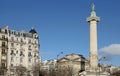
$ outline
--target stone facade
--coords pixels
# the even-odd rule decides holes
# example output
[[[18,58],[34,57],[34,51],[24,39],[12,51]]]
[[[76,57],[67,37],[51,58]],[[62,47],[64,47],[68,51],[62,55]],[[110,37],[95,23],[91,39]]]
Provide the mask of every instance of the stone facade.
[[[61,58],[57,61],[57,65],[58,69],[61,68],[65,68],[69,70],[72,69],[71,72],[73,72],[73,76],[78,76],[78,73],[84,71],[85,71],[88,66],[89,63],[87,59],[85,59],[82,55],[76,54],[71,54],[67,55],[65,57]]]
[[[16,72],[16,68],[14,67],[21,66],[22,66],[26,68],[28,70],[25,72],[28,72],[32,75],[30,76],[34,76],[31,74],[33,73],[32,68],[34,66],[40,62],[39,51],[39,40],[38,35],[34,28],[33,28],[28,32],[24,31],[26,30],[17,31],[9,29],[8,26],[4,26],[6,27],[0,28],[0,66],[3,67],[5,67],[3,68],[7,70],[4,70],[4,71],[6,75],[6,76],[10,75],[8,76],[17,76]]]
[[[47,71],[51,70],[55,70],[56,68],[56,61],[58,60],[54,59],[50,59],[52,60],[46,60],[42,62],[42,66],[41,66],[43,70],[47,70]]]

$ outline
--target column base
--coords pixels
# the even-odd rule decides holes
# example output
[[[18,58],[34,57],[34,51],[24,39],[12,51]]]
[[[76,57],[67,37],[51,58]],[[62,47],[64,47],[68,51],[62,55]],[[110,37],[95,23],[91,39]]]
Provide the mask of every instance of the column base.
[[[84,71],[80,73],[79,72],[79,76],[110,76],[110,73],[109,73],[105,71],[101,71],[95,70],[97,71],[93,70],[86,70],[88,71]]]

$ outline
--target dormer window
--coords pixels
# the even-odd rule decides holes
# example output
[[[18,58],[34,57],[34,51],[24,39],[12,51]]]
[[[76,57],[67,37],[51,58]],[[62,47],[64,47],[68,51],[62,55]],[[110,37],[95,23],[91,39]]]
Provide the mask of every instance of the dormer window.
[[[13,35],[13,30],[12,33]]]
[[[18,36],[20,36],[20,33],[18,31]]]
[[[22,36],[23,36],[22,32],[21,35]]]
[[[5,29],[5,33],[7,34],[7,29]]]

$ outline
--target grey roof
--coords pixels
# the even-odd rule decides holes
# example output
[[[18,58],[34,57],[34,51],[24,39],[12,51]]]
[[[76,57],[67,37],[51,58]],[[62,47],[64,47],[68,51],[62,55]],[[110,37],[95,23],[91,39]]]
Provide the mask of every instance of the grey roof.
[[[33,34],[36,33],[37,33],[35,29],[33,28],[28,32]]]

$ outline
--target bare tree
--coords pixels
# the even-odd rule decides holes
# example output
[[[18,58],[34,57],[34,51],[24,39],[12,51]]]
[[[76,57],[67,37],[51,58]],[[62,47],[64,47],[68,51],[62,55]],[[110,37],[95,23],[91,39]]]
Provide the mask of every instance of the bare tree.
[[[74,74],[73,68],[70,66],[67,66],[63,67],[59,67],[56,71],[55,69],[45,70],[44,73],[45,73],[44,76],[73,76]]]
[[[50,71],[43,69],[42,68],[42,64],[38,62],[39,63],[37,63],[32,67],[33,75],[34,76],[50,76],[50,72],[51,73],[54,71]]]
[[[63,66],[65,67],[60,67],[57,72],[58,75],[61,76],[73,76],[74,73],[73,68],[72,66]]]
[[[110,76],[120,76],[120,71],[119,71],[112,73],[112,75]]]
[[[15,70],[17,75],[20,76],[25,76],[25,74],[27,71],[26,67],[25,67],[21,65],[17,66],[16,65]]]
[[[40,66],[40,63],[37,63],[32,67],[33,73],[34,76],[39,76],[40,68],[41,64]]]
[[[3,75],[4,75],[4,71],[0,66],[0,76]]]
[[[6,75],[7,70],[6,67],[2,66],[0,68],[0,76],[3,75],[3,76]]]

